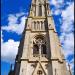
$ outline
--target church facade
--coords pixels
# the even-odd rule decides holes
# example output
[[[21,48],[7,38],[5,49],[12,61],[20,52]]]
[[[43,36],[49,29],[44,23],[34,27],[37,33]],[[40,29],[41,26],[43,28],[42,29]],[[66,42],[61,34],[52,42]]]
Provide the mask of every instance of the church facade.
[[[62,52],[62,48],[56,31],[54,21],[52,17],[51,12],[49,7],[49,3],[48,0],[32,0],[30,11],[28,18],[26,20],[24,31],[22,35],[22,39],[21,39],[19,47],[17,56],[16,57],[14,71],[14,75],[67,75],[66,61],[65,60],[64,56]],[[70,75],[69,73],[68,75]]]

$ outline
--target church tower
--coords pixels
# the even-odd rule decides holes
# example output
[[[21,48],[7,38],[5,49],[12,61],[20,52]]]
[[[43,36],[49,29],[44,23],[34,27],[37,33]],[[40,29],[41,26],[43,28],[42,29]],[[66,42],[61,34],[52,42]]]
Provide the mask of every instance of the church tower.
[[[16,57],[15,66],[15,75],[67,75],[66,72],[66,63],[64,57],[64,56],[61,51],[62,51],[62,50],[57,34],[54,24],[53,18],[52,17],[51,12],[49,8],[49,4],[48,0],[32,0],[30,11],[28,18],[26,20],[25,26],[22,38],[20,42],[18,53]]]

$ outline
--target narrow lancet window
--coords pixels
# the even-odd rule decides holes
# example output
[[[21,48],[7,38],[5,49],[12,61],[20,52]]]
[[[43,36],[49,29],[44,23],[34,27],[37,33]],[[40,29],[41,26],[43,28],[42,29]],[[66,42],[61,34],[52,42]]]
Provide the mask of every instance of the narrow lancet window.
[[[39,16],[42,16],[42,7],[43,6],[39,5]]]
[[[46,45],[44,43],[42,46],[42,54],[46,54]]]
[[[39,49],[38,45],[33,42],[33,55],[38,54],[39,54]]]

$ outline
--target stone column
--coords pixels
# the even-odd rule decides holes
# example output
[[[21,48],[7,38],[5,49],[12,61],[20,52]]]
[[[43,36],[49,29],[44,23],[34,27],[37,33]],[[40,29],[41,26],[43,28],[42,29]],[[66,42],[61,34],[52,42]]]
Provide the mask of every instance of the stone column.
[[[39,27],[41,31],[41,21],[40,23],[40,26]]]

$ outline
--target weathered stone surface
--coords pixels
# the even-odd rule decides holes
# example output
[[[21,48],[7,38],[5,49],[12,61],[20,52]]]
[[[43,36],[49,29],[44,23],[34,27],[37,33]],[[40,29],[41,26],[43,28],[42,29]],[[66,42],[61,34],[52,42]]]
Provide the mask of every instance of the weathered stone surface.
[[[32,0],[31,8],[29,17],[28,18],[26,22],[26,26],[23,34],[23,39],[20,39],[23,41],[20,43],[20,47],[18,53],[18,60],[16,60],[17,62],[15,64],[15,75],[68,75],[66,74],[67,72],[65,60],[63,60],[64,58],[62,55],[60,43],[58,38],[54,24],[53,17],[52,19],[51,13],[49,7],[48,0]],[[33,54],[33,50],[35,50],[33,46],[35,41],[39,40],[40,39],[41,39],[39,43],[38,44],[38,49],[39,53],[37,54]],[[46,51],[46,54],[42,54],[42,51],[44,51],[44,49],[41,49],[44,47]],[[46,45],[46,49],[44,46],[42,48],[43,43],[42,41],[44,40],[45,44],[43,45]],[[42,39],[43,38],[45,39]]]

